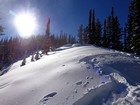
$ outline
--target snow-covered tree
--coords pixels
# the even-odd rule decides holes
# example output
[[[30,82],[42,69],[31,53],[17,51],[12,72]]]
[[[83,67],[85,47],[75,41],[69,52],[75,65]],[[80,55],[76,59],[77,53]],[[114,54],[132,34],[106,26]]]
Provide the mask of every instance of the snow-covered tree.
[[[24,58],[20,66],[22,66],[26,65],[26,58]]]

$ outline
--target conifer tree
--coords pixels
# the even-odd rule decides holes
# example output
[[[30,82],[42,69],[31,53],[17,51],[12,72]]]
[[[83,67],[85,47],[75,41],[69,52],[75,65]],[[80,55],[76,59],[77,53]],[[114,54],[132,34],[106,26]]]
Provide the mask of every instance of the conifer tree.
[[[127,39],[128,43],[128,51],[131,52],[138,54],[140,54],[140,46],[139,48],[140,44],[140,1],[138,0],[132,0],[129,7],[129,12],[127,24],[127,29],[128,35]]]
[[[110,37],[110,47],[114,49],[115,49],[115,26],[116,28],[115,20],[114,11],[114,7],[112,7],[111,14],[111,21],[110,32],[111,30]]]
[[[105,18],[104,23],[103,35],[102,40],[102,46],[107,47],[109,47],[108,38],[109,38],[107,34],[107,25],[106,20]]]
[[[51,45],[49,44],[51,44],[50,33],[50,19],[49,17],[47,24],[46,32],[45,39],[46,40],[44,46],[44,50],[47,55],[47,51],[48,52]]]
[[[78,32],[78,42],[82,44],[83,42],[83,25],[80,25]]]
[[[126,26],[123,30],[123,34],[124,38],[123,37],[124,40],[123,51],[127,51],[128,47],[127,37],[127,33]]]
[[[126,26],[128,37],[127,35],[128,48],[127,47],[128,52],[132,52],[134,51],[130,48],[132,48],[133,34],[135,34],[133,32],[133,28],[134,14],[134,0],[132,0],[129,7],[129,13],[127,23],[127,28]]]
[[[95,45],[100,46],[101,46],[101,40],[102,30],[102,26],[100,21],[99,20],[98,18],[95,24],[95,32],[94,37],[95,41]]]
[[[0,24],[0,36],[3,35],[4,35],[4,32],[3,34],[4,30],[3,28]]]
[[[115,16],[114,11],[114,7],[112,7],[111,16],[108,17],[107,22],[107,33],[109,37],[108,41],[109,43],[109,47],[113,49],[120,50],[122,50],[122,46],[121,39],[122,38],[121,35],[122,35],[121,32],[120,24],[117,16]]]
[[[140,0],[134,0],[134,16],[133,27],[133,31],[132,44],[132,48],[134,52],[134,53],[139,54],[140,54]]]
[[[3,64],[4,52],[4,46],[1,42],[0,45],[0,71],[2,68]],[[4,34],[3,31],[4,33],[4,28],[0,25],[0,36],[4,35]],[[1,37],[0,39],[1,41]]]
[[[99,27],[97,26],[99,26],[100,22],[97,18],[97,24],[96,24],[95,19],[95,13],[93,9],[92,11],[92,19],[91,26],[91,30],[92,38],[91,36],[92,40],[91,39],[92,43],[93,44],[97,43],[95,42],[96,40],[95,36],[96,36],[95,30],[96,31],[96,26],[98,27],[97,29],[98,31]]]
[[[46,31],[46,36],[49,37],[50,35],[50,18],[48,18],[48,21]]]
[[[88,44],[95,44],[95,37],[94,39],[95,31],[95,17],[94,10],[90,9],[89,16],[88,30]]]
[[[121,29],[120,25],[117,15],[115,18],[115,28],[114,32],[115,30],[114,34],[115,32],[114,39],[114,49],[119,50],[123,50],[123,46],[121,41],[122,39],[122,27]]]
[[[111,47],[111,37],[110,37],[112,32],[111,29],[112,25],[111,27],[111,16],[108,16],[107,21],[107,34],[108,38],[107,36],[108,43],[108,47],[111,48],[110,45]]]
[[[88,44],[92,44],[93,43],[92,39],[93,41],[92,34],[92,23],[91,25],[92,21],[92,10],[90,8],[89,17],[88,30]]]
[[[88,26],[84,28],[83,36],[84,40],[84,43],[87,44],[88,42]]]
[[[26,65],[26,58],[24,58],[20,66],[22,66]]]

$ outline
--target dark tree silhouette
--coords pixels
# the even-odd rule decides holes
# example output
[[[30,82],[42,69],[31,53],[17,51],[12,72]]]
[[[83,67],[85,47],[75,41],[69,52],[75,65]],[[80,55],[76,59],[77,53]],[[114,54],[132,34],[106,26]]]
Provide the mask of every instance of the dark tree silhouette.
[[[134,0],[134,16],[133,27],[133,31],[132,44],[132,48],[130,49],[133,49],[134,53],[139,54],[140,54],[140,0]]]
[[[95,45],[100,46],[101,46],[101,42],[102,30],[102,26],[100,21],[99,20],[98,18],[95,24],[95,36],[94,34],[95,43],[94,41]]]
[[[95,21],[94,10],[91,9],[89,13],[89,17],[88,30],[88,44],[95,44],[95,38],[94,40],[95,30]]]
[[[134,34],[133,29],[134,13],[134,0],[132,0],[129,7],[129,13],[127,23],[127,31],[128,37],[127,38],[128,44],[128,48],[126,49],[130,52],[132,52],[134,51],[130,48],[132,48],[133,34]]]
[[[84,29],[83,31],[83,25],[80,25],[78,32],[78,42],[82,44],[83,42],[83,33]]]
[[[112,7],[111,16],[108,17],[107,28],[107,33],[109,37],[109,44],[110,48],[118,50],[122,50],[122,44],[121,40],[122,36],[120,24],[117,16],[114,15],[114,7]]]
[[[123,37],[124,40],[123,51],[127,51],[128,47],[127,37],[127,33],[126,26],[123,30],[123,34],[124,38]]]
[[[109,38],[107,34],[107,25],[106,20],[105,18],[104,23],[103,35],[102,40],[102,46],[105,47],[109,47],[109,41],[108,43]]]
[[[88,26],[84,28],[83,36],[84,42],[86,45],[88,42]]]

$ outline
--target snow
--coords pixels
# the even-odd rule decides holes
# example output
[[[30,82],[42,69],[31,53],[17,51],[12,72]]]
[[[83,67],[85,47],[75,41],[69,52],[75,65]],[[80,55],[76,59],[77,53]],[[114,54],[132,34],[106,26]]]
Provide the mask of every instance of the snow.
[[[6,69],[3,70],[9,71],[0,77],[0,105],[125,105],[123,104],[130,105],[140,105],[140,79],[139,75],[140,71],[140,58],[134,55],[127,53],[96,47],[97,46],[75,44],[71,45],[69,44],[59,48],[53,52],[49,52],[48,55],[44,55],[38,61],[31,62],[31,56],[26,59],[27,63],[21,67],[22,60],[15,63]]]

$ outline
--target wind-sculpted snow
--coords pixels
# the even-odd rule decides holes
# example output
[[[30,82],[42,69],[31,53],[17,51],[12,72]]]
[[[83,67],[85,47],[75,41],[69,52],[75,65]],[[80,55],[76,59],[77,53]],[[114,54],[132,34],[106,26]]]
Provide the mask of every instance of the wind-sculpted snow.
[[[118,94],[120,95],[121,93],[125,96],[127,92],[125,93],[124,93],[127,87],[123,84],[115,83],[114,81],[112,82],[108,82],[104,84],[98,86],[89,90],[87,94],[86,94],[72,105],[101,105],[107,103],[105,104],[110,104],[112,103],[108,101],[112,101],[114,99],[116,100],[117,98],[117,93]],[[116,95],[115,97],[112,96],[115,95]]]
[[[103,54],[88,56],[80,60],[80,62],[86,61],[87,62],[92,65],[93,65],[93,66],[99,74],[102,73],[107,75],[113,72],[119,73],[119,74],[124,76],[130,84],[134,85],[136,84],[140,84],[140,76],[139,78],[140,71],[140,58],[135,59],[137,58],[134,56],[130,56],[118,53],[111,53],[107,54]]]
[[[113,50],[98,47],[89,45],[82,46],[79,44],[69,45],[69,44],[60,48],[53,52],[49,52],[48,55],[45,55],[38,60],[31,63],[31,56],[27,58],[27,64],[21,67],[21,61],[16,62],[7,69],[9,71],[0,77],[0,105],[125,105],[123,104],[130,105],[140,105],[140,86],[138,85],[140,82],[139,72],[140,68],[140,57],[130,54]]]

